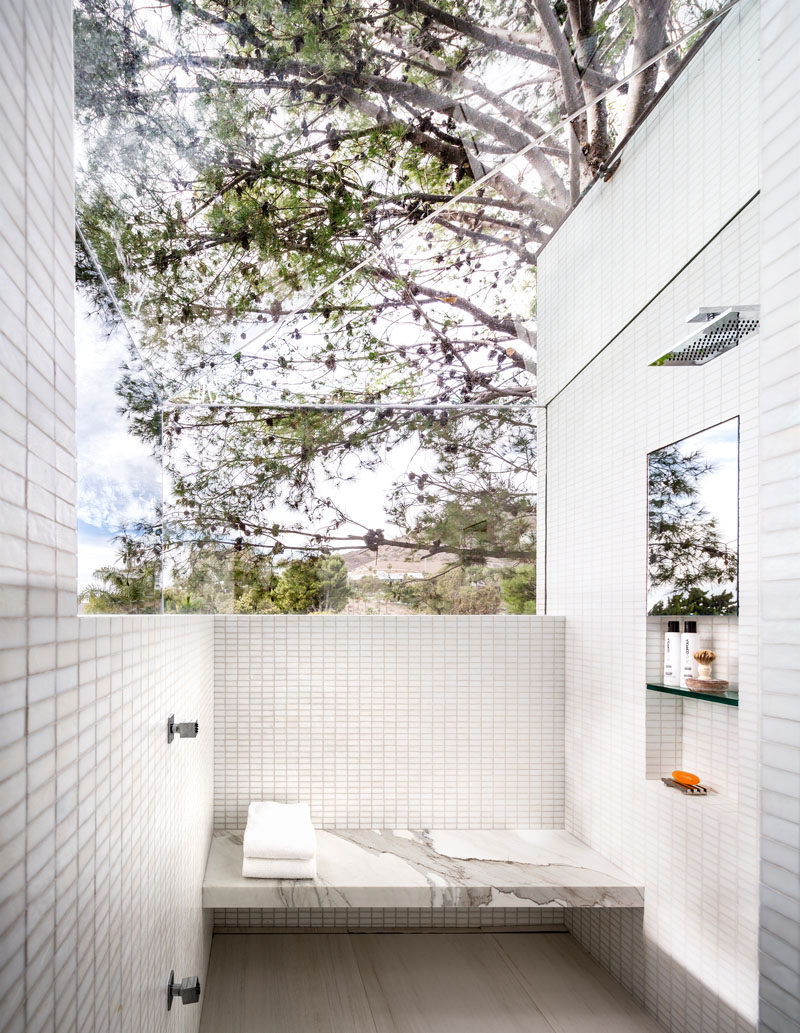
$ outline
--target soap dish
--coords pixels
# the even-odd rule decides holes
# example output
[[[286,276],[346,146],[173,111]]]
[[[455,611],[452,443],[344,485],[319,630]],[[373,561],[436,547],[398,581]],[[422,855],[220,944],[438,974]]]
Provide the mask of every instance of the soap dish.
[[[678,790],[686,795],[707,795],[710,790],[707,786],[700,784],[687,785],[679,782],[671,778],[662,777],[661,781],[667,786]]]
[[[687,687],[695,691],[701,691],[709,693],[720,694],[724,693],[729,687],[729,682],[721,679],[707,679],[690,678],[686,677],[686,683]]]

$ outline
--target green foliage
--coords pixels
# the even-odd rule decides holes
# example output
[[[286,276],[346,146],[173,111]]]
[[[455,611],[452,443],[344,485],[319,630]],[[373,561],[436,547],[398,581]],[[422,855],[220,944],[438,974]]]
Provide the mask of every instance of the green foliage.
[[[388,514],[402,530],[407,539],[434,546],[432,551],[455,552],[465,564],[482,564],[489,558],[523,560],[532,557],[535,547],[536,504],[527,479],[518,475],[519,469],[533,473],[535,462],[535,438],[531,428],[507,413],[499,417],[491,415],[447,416],[434,421],[429,418],[423,423],[420,437],[424,445],[439,453],[433,469],[409,472],[406,479],[395,486]]]
[[[161,563],[151,544],[123,535],[119,539],[118,561],[116,565],[103,567],[94,572],[95,582],[80,594],[79,600],[83,614],[149,614],[161,612],[160,574]]]
[[[346,566],[339,557],[319,556],[289,561],[282,569],[280,577],[271,595],[278,612],[288,613],[337,612],[343,608],[350,594]]]
[[[214,612],[209,610],[207,601],[202,598],[194,598],[190,595],[183,595],[173,587],[164,590],[164,612],[169,613],[176,613],[185,614]]]
[[[187,372],[246,388],[255,378],[284,380],[315,362],[326,377],[319,392],[332,401],[353,392],[380,398],[390,383],[398,393],[434,397],[441,392],[526,397],[533,386],[518,352],[527,348],[524,306],[510,318],[507,286],[518,281],[529,299],[536,246],[546,239],[529,208],[539,206],[538,195],[516,187],[511,198],[482,191],[480,198],[456,208],[408,251],[383,255],[380,241],[428,214],[472,177],[469,157],[453,121],[463,109],[453,102],[452,70],[484,63],[483,50],[468,36],[453,46],[439,25],[419,34],[420,17],[393,4],[267,5],[251,0],[232,7],[202,0],[153,15],[143,5],[112,0],[78,0],[75,22],[78,115],[85,135],[85,161],[79,177],[81,219],[118,298],[139,323],[165,388],[184,389]],[[393,71],[420,42],[433,46],[440,67],[409,59],[401,79]],[[486,139],[486,146],[508,150],[508,125],[496,115],[477,119],[502,139]],[[313,295],[372,252],[375,259],[317,301]],[[310,299],[296,319],[281,318],[299,290]],[[401,324],[412,347],[398,350],[385,330]],[[268,330],[266,355],[240,344]],[[184,369],[164,361],[165,340]],[[474,275],[483,290],[468,287]],[[498,296],[483,300],[487,287]]]
[[[154,572],[146,567],[133,572],[127,572],[124,578],[118,578],[113,567],[105,567],[94,572],[99,583],[91,585],[80,594],[81,609],[83,613],[95,615],[104,614],[150,614],[159,613],[161,609],[161,599]]]
[[[500,607],[500,591],[496,576],[482,567],[455,567],[437,576],[423,580],[411,580],[390,583],[384,588],[388,597],[418,612],[434,614],[455,614],[472,615],[497,613]]]
[[[244,548],[231,550],[231,559],[233,586],[234,613],[266,613],[277,612],[273,596],[279,581],[269,556],[252,548]]]
[[[731,592],[725,591],[714,594],[708,592],[701,588],[694,587],[686,593],[675,593],[667,599],[654,605],[649,612],[653,615],[733,615],[738,614],[738,607]]]
[[[504,604],[509,613],[516,614],[536,614],[536,568],[529,564],[521,564],[516,567],[507,568],[500,573],[500,588]]]
[[[277,580],[270,558],[257,550],[245,547],[236,548],[211,541],[198,541],[188,546],[174,543],[168,553],[171,570],[171,586],[165,590],[165,608],[166,612],[251,613],[268,613],[276,611],[270,597]]]
[[[350,595],[346,566],[339,557],[324,555],[289,561],[276,568],[267,554],[248,547],[232,548],[206,542],[195,544],[172,559],[176,563],[171,584],[164,592],[164,611],[175,613],[239,613],[243,614],[337,612],[343,608]],[[124,535],[120,547],[120,566],[104,567],[94,572],[98,582],[81,594],[84,613],[158,613],[161,609],[160,575],[162,562],[151,546]]]
[[[341,610],[349,595],[346,567],[338,557],[314,556],[288,562],[276,567],[267,553],[246,546],[222,547],[213,543],[205,543],[200,547],[196,546],[187,552],[174,576],[174,586],[166,594],[166,609],[178,612],[230,612],[243,614],[296,613]]]

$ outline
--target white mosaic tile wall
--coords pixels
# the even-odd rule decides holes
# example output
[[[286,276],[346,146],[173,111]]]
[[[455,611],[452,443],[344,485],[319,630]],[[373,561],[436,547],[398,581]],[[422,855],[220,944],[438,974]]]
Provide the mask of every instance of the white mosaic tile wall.
[[[72,96],[71,7],[69,0],[16,0],[0,4],[0,102],[3,184],[0,193],[0,753],[0,1029],[5,1033],[167,1033],[195,1033],[199,1024],[199,1007],[166,1011],[166,981],[170,967],[203,977],[210,943],[210,918],[199,911],[200,885],[211,826],[213,715],[213,634],[211,618],[76,618],[73,295]],[[165,720],[171,708],[202,721],[202,737],[194,741],[166,745]]]
[[[557,828],[563,826],[563,621],[558,618],[520,617],[216,617],[216,668],[215,827],[242,828],[252,799],[304,800],[310,803],[314,821],[321,827]]]
[[[797,116],[800,75],[800,25],[794,5],[775,0],[761,0],[761,55],[762,63],[761,120],[762,197],[761,470],[760,495],[762,699],[761,736],[761,914],[760,967],[761,1027],[764,1033],[793,1033],[800,1028],[800,121]]]
[[[0,1028],[4,1031],[58,1030],[79,1033],[197,1031],[200,1009],[185,1008],[167,1023],[164,986],[171,967],[204,977],[210,945],[211,918],[200,909],[200,891],[212,826],[213,682],[213,632],[209,618],[60,618],[45,649],[58,657],[57,664],[27,678],[27,735],[20,736],[16,771],[4,768],[3,794],[4,894],[0,965],[3,977]],[[179,718],[200,719],[201,733],[197,739],[166,744],[166,718],[173,709]],[[15,623],[23,636],[42,628],[42,617],[5,618],[5,632]],[[25,799],[5,810],[8,789],[20,782],[26,786]],[[5,684],[3,694],[17,691],[16,683]],[[29,657],[42,646],[28,646]]]
[[[64,686],[57,696],[56,747],[56,954],[65,957],[58,978],[57,1014],[63,1014],[64,1030],[129,1033],[178,1031],[192,1033],[198,1029],[200,1008],[179,1006],[168,1015],[164,986],[170,970],[204,979],[210,945],[211,917],[201,909],[200,890],[211,836],[213,780],[213,638],[211,617],[88,617],[78,619],[77,665],[58,671]],[[199,720],[199,737],[167,742],[166,719],[173,711],[177,720]]]
[[[699,1033],[710,1014],[719,1029],[751,1030],[755,1021],[757,691],[755,636],[757,589],[752,558],[742,555],[740,626],[740,707],[713,719],[715,732],[732,734],[693,754],[700,777],[720,781],[721,796],[713,801],[686,798],[645,777],[662,775],[647,768],[647,724],[653,713],[646,692],[646,454],[654,448],[740,412],[743,448],[757,433],[755,386],[756,341],[743,346],[707,367],[695,369],[696,386],[679,370],[649,370],[647,363],[653,332],[673,306],[683,312],[691,268],[666,292],[548,408],[547,518],[548,523],[547,612],[566,614],[566,827],[645,882],[645,920],[640,940],[644,958],[644,981],[635,985],[623,963],[623,982],[672,1030]],[[681,755],[687,767],[713,705],[688,700],[677,703]],[[746,246],[757,213],[752,208],[726,231],[717,260]],[[753,535],[756,468],[742,464],[742,537]],[[573,931],[590,946],[604,942],[591,928],[611,921],[601,916],[574,915]],[[600,959],[613,968],[637,945],[609,937]],[[686,404],[677,405],[678,384],[665,381],[677,373],[687,392]],[[584,532],[587,527],[607,545],[599,550]],[[664,376],[663,395],[653,383],[652,372]],[[729,765],[739,772],[737,782],[727,786]],[[617,926],[626,939],[632,932],[625,921]],[[750,272],[757,253],[750,247]],[[688,404],[689,392],[701,405]]]
[[[545,250],[540,263],[540,369],[547,387],[546,498],[540,508],[546,524],[546,613],[566,615],[566,828],[645,882],[645,916],[573,912],[566,915],[573,934],[673,1033],[753,1033],[757,1012],[758,602],[757,526],[758,342],[754,339],[702,368],[654,369],[648,361],[686,334],[685,314],[701,305],[759,300],[759,219],[757,198],[724,228],[724,222],[758,190],[748,131],[737,129],[737,103],[745,119],[757,92],[756,62],[758,3],[743,0],[707,43],[626,150],[615,179],[590,192]],[[714,719],[694,701],[650,705],[644,688],[648,667],[646,600],[646,458],[648,451],[739,414],[741,418],[739,708]],[[714,769],[723,783],[736,780],[714,799],[686,798],[653,779],[653,723],[665,730],[664,761],[675,748]],[[703,149],[696,135],[707,131],[721,148]],[[737,156],[727,161],[722,132],[736,142]],[[614,185],[628,198],[628,211],[617,211]],[[695,752],[706,734],[714,738],[706,753]]]
[[[57,637],[74,611],[74,405],[75,391],[72,355],[72,275],[73,259],[71,138],[72,134],[71,8],[68,2],[35,1],[0,4],[0,45],[2,49],[0,103],[3,181],[0,190],[0,571],[0,844],[0,1029],[37,1030],[53,1024],[56,851],[55,725]]]
[[[549,353],[538,375],[539,402],[549,401],[683,266],[758,192],[758,86],[759,30],[758,0],[740,0],[689,64],[626,146],[618,169],[608,182],[598,181],[580,203],[576,215],[568,219],[543,251],[544,268],[568,267],[569,273],[538,284],[538,337],[547,343]],[[668,346],[687,334],[682,310],[675,313],[679,324],[677,337],[670,323],[653,335],[647,357],[654,359],[662,342]],[[609,290],[609,274],[614,269],[614,290]]]

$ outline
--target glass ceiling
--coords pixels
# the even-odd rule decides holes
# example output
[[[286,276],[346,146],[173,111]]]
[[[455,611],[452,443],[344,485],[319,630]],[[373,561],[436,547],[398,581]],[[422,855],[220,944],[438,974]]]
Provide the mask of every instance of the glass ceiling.
[[[128,351],[147,373],[148,391],[135,378],[120,376],[115,392],[131,433],[156,448],[152,427],[163,422],[167,497],[150,522],[161,549],[179,551],[202,539],[290,557],[335,554],[334,529],[352,546],[377,550],[378,516],[341,518],[341,496],[353,501],[353,483],[384,496],[384,540],[406,537],[433,550],[485,565],[501,546],[484,531],[481,555],[443,517],[466,502],[466,488],[488,501],[494,491],[512,511],[488,504],[475,526],[512,527],[522,480],[535,509],[534,407],[536,403],[536,255],[594,179],[613,170],[616,147],[675,73],[688,49],[731,4],[675,0],[644,8],[631,0],[429,3],[424,0],[334,0],[324,5],[285,0],[76,0],[75,21],[79,289],[98,314],[131,332]],[[435,500],[406,505],[409,472],[442,484]],[[294,537],[271,530],[286,525],[295,501]],[[368,489],[368,478],[380,467],[393,471]],[[512,566],[534,556],[532,540],[523,556],[505,557]]]
[[[421,0],[316,4],[262,0],[172,0],[78,0],[76,8],[76,74],[79,135],[77,179],[80,222],[125,312],[135,322],[139,344],[166,399],[266,401],[488,401],[531,399],[535,389],[535,264],[538,251],[594,176],[607,168],[615,145],[669,76],[718,4],[672,1],[658,38],[648,39],[629,0],[592,3],[429,4]],[[662,58],[634,77],[634,69],[660,53]],[[572,27],[581,11],[589,23]]]

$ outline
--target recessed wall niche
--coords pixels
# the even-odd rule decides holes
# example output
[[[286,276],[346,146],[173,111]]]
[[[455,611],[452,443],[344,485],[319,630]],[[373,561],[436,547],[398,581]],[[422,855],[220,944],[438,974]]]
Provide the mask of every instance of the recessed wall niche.
[[[736,802],[738,781],[738,707],[691,697],[676,696],[648,690],[646,694],[646,779],[659,780],[677,769],[694,772],[721,797],[731,802]],[[663,660],[664,638],[669,620],[680,620],[682,631],[684,619],[696,620],[699,643],[715,650],[714,676],[729,681],[731,690],[738,689],[738,617],[713,615],[692,617],[648,616],[647,621],[646,680],[649,685],[663,683]],[[690,803],[703,803],[706,798],[686,797]]]
[[[648,601],[646,664],[647,778],[655,780],[670,775],[674,769],[690,770],[719,794],[731,799],[737,793],[738,698],[694,695],[689,690],[659,691],[654,686],[665,685],[664,652],[669,620],[677,621],[682,633],[687,620],[694,622],[698,648],[712,649],[716,654],[711,677],[728,681],[730,690],[738,689],[739,473],[739,417],[734,417],[655,450],[647,456],[648,496]]]

